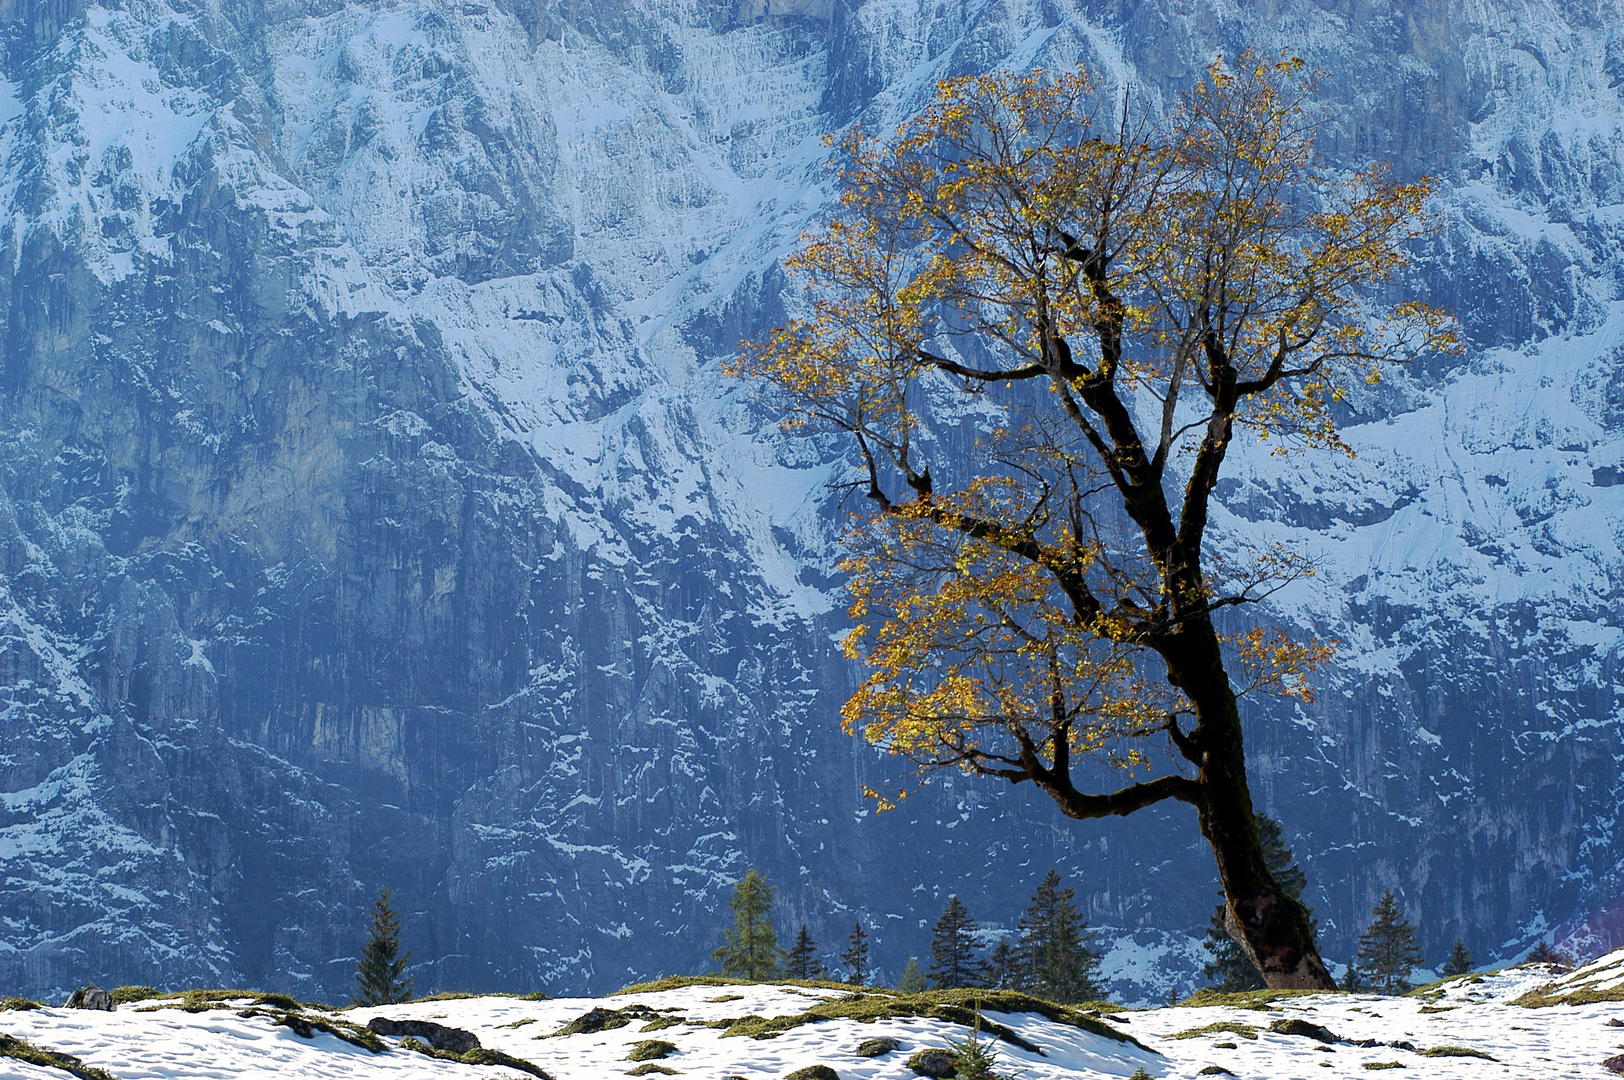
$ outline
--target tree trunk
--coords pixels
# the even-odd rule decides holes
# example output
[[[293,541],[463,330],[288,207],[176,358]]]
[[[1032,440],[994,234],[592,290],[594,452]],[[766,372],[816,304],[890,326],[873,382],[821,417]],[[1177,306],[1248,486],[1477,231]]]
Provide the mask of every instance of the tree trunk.
[[[1210,627],[1192,627],[1197,662],[1179,664],[1173,672],[1197,712],[1197,725],[1186,740],[1195,751],[1200,797],[1197,807],[1200,826],[1214,853],[1225,898],[1226,928],[1271,989],[1337,989],[1319,955],[1307,907],[1283,892],[1267,867],[1256,823],[1246,773],[1242,730],[1236,701],[1219,657],[1217,637]]]

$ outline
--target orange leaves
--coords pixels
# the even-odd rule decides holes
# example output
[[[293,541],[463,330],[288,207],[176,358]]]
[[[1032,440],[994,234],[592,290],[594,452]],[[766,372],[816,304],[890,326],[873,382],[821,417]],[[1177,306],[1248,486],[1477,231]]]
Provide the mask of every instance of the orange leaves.
[[[845,640],[846,654],[867,664],[871,673],[842,709],[844,730],[921,764],[975,769],[1012,752],[1018,733],[1034,742],[1041,761],[1051,761],[1057,738],[1070,754],[1097,754],[1139,760],[1119,742],[1163,727],[1171,695],[1143,679],[1133,652],[1095,626],[1081,626],[1045,562],[1068,557],[1079,571],[1096,555],[1090,542],[1050,534],[1037,560],[1016,555],[1010,549],[1034,539],[1017,524],[1032,519],[1019,495],[1001,483],[985,480],[936,504],[909,503],[854,534],[845,563],[856,628]],[[955,514],[959,520],[1003,521],[1003,527],[975,537],[942,523]]]
[[[1315,700],[1308,677],[1334,657],[1336,642],[1322,642],[1312,639],[1305,642],[1294,642],[1284,631],[1254,628],[1246,632],[1226,636],[1223,641],[1232,650],[1243,677],[1236,694],[1259,690],[1311,703]]]

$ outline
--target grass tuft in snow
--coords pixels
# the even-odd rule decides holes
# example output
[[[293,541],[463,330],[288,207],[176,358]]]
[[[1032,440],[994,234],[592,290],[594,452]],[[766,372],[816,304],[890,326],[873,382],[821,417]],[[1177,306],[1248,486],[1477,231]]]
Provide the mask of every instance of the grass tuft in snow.
[[[136,986],[126,985],[117,987],[110,991],[112,1000],[115,1005],[123,1005],[141,1001],[149,1000],[165,996],[162,992],[151,986]]]
[[[1310,1038],[1323,1043],[1335,1043],[1342,1040],[1325,1027],[1297,1018],[1275,1020],[1270,1024],[1269,1031],[1273,1033]]]
[[[118,1080],[113,1075],[101,1069],[87,1066],[79,1058],[35,1046],[25,1040],[0,1033],[0,1058],[8,1058],[39,1066],[59,1069],[83,1080]]]
[[[26,998],[13,996],[0,1000],[0,1011],[29,1011],[44,1008],[43,1003]]]
[[[632,984],[613,992],[610,996],[650,993],[682,989],[697,986],[729,987],[758,985],[745,980],[715,975],[697,976],[670,976],[655,980]],[[822,980],[774,979],[771,985],[840,990],[849,992],[863,988],[848,984]]]
[[[643,1005],[632,1005],[621,1009],[610,1009],[595,1007],[549,1034],[537,1038],[550,1038],[581,1034],[592,1034],[624,1027],[638,1019],[650,1023],[663,1019],[658,1012]]]
[[[407,1003],[470,1000],[501,997],[525,1001],[545,1001],[552,1000],[550,996],[542,992],[535,992],[520,994],[489,992],[441,991],[433,994],[411,998]]]
[[[1624,985],[1607,987],[1565,986],[1555,982],[1543,984],[1516,999],[1511,1003],[1529,1008],[1540,1008],[1561,1005],[1575,1006],[1607,1002],[1624,1001]]]
[[[376,1054],[387,1052],[388,1047],[376,1033],[367,1028],[345,1021],[306,1014],[299,1011],[279,1008],[264,1008],[255,1006],[238,1012],[240,1018],[266,1017],[270,1019],[273,1025],[287,1027],[300,1037],[310,1039],[318,1030]]]
[[[686,1022],[682,1018],[673,1016],[661,1016],[648,1022],[639,1028],[639,1032],[652,1032],[675,1026],[679,1026]]]
[[[626,1073],[630,1076],[643,1076],[654,1074],[679,1075],[679,1070],[651,1062],[640,1065]]]
[[[634,1044],[627,1057],[628,1061],[647,1061],[663,1059],[679,1051],[676,1044],[663,1040],[643,1040]]]
[[[1258,1029],[1252,1025],[1231,1021],[1219,1021],[1197,1028],[1190,1029],[1165,1036],[1169,1039],[1185,1039],[1218,1034],[1232,1034],[1251,1040],[1256,1040]]]
[[[151,1000],[163,1003],[136,1011],[151,1011],[164,1008],[179,1009],[191,1013],[231,1008],[233,1002],[248,1001],[255,1006],[265,1006],[290,1012],[312,1010],[331,1011],[327,1005],[300,1002],[289,995],[278,992],[265,992],[237,989],[215,990],[190,990],[180,993],[145,993],[150,987],[121,987],[113,992],[115,1004],[123,1004],[117,996],[121,991],[133,994],[127,1001],[134,1002]]]
[[[971,1028],[977,1025],[976,1010],[1004,1013],[1034,1013],[1052,1021],[1146,1049],[1134,1039],[1085,1013],[1013,991],[985,990],[948,990],[909,995],[872,990],[818,1003],[801,1014],[769,1018],[746,1017],[729,1026],[722,1037],[739,1036],[766,1039],[807,1024],[844,1019],[868,1022],[880,1020],[921,1018],[941,1020]],[[979,1022],[981,1029],[1003,1041],[1030,1052],[1042,1053],[1041,1049],[1007,1027],[982,1017]]]
[[[1417,1051],[1421,1056],[1438,1058],[1445,1057],[1470,1057],[1493,1061],[1498,1061],[1488,1054],[1474,1049],[1458,1046],[1440,1046]]]
[[[1279,1011],[1271,1005],[1276,1001],[1289,998],[1322,995],[1337,991],[1309,990],[1263,990],[1229,993],[1224,993],[1205,987],[1170,1007],[1227,1007],[1268,1012]]]
[[[1366,1070],[1402,1069],[1407,1067],[1403,1064],[1396,1061],[1389,1062],[1367,1062],[1362,1064],[1362,1068]]]
[[[406,1037],[399,1042],[400,1048],[415,1051],[436,1059],[471,1065],[502,1066],[519,1070],[543,1080],[554,1080],[549,1073],[529,1061],[498,1051],[481,1048],[472,1049],[462,1053],[435,1049],[427,1043],[412,1037]]]

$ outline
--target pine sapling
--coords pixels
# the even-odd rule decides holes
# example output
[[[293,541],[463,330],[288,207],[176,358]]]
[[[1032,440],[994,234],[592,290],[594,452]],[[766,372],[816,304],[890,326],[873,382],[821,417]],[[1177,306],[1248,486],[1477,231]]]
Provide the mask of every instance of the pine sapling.
[[[816,958],[817,947],[803,922],[791,948],[788,952],[783,974],[788,978],[797,979],[821,979],[826,973],[824,966]]]
[[[1373,921],[1359,939],[1359,958],[1376,991],[1387,994],[1405,993],[1410,987],[1408,978],[1415,965],[1421,961],[1421,951],[1417,945],[1415,925],[1404,919],[1392,892],[1389,888],[1372,910]]]
[[[1454,977],[1469,973],[1473,967],[1473,959],[1461,938],[1457,938],[1440,972],[1446,977]]]
[[[956,989],[981,985],[983,972],[976,958],[975,934],[979,927],[957,895],[952,895],[947,907],[934,925],[931,946],[932,960],[929,972],[932,983],[936,989]]]
[[[840,956],[841,963],[847,968],[847,982],[856,985],[866,985],[870,976],[869,957],[869,938],[860,921],[856,921],[849,939],[847,948]]]
[[[1061,879],[1056,870],[1051,867],[1032,896],[1030,905],[1018,922],[1020,935],[1014,952],[1015,988],[1058,1003],[1073,1003],[1103,997],[1098,982],[1100,958],[1090,946],[1094,938],[1074,902],[1074,889],[1060,887]]]
[[[410,959],[410,953],[400,957],[400,925],[398,917],[390,907],[391,890],[385,886],[376,901],[371,916],[371,924],[358,961],[356,980],[358,989],[354,1002],[359,1005],[384,1005],[407,1001],[411,998],[413,979],[403,976]]]
[[[950,1043],[950,1049],[956,1068],[956,1080],[1009,1080],[996,1073],[997,1055],[991,1041],[983,1042],[979,1036],[981,1017],[978,1001],[974,1013],[974,1025],[969,1035],[963,1040]]]
[[[777,934],[769,915],[776,887],[768,885],[764,876],[752,868],[736,885],[730,905],[735,921],[724,932],[725,942],[711,954],[720,964],[724,975],[736,976],[752,981],[762,981],[778,975],[786,957],[785,951],[778,946]]]

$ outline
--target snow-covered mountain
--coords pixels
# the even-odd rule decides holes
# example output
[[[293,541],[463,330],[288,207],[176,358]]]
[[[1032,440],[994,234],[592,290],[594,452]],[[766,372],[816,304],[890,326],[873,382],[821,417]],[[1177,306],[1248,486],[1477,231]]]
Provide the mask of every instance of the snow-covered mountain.
[[[1316,707],[1254,711],[1254,785],[1305,861],[1330,957],[1343,957],[1375,895],[1396,888],[1435,960],[1461,935],[1479,957],[1510,956],[1557,928],[1594,952],[1620,941],[1620,601],[1624,596],[1624,104],[1624,5],[992,0],[959,4],[486,0],[0,0],[4,82],[0,84],[0,776],[0,986],[53,995],[81,982],[262,985],[325,999],[346,997],[368,898],[393,885],[425,988],[593,989],[706,963],[730,883],[750,865],[778,881],[781,918],[833,943],[861,916],[893,975],[952,891],[986,922],[1008,927],[1043,869],[1058,864],[1113,945],[1107,965],[1129,997],[1191,984],[1213,888],[1210,861],[1178,808],[1112,824],[1068,824],[1031,795],[953,779],[877,818],[857,793],[887,766],[839,734],[834,715],[854,677],[833,645],[844,624],[830,568],[842,512],[826,485],[844,475],[832,448],[778,434],[772,414],[718,370],[738,341],[781,318],[786,287],[776,262],[833,197],[821,136],[855,120],[883,128],[919,104],[941,74],[1078,61],[1165,100],[1219,51],[1291,49],[1325,72],[1328,156],[1441,176],[1446,223],[1411,286],[1460,314],[1474,345],[1460,361],[1411,371],[1352,403],[1353,461],[1240,457],[1224,491],[1226,536],[1281,536],[1322,556],[1322,573],[1280,603],[1280,617],[1340,638],[1343,649]]]

